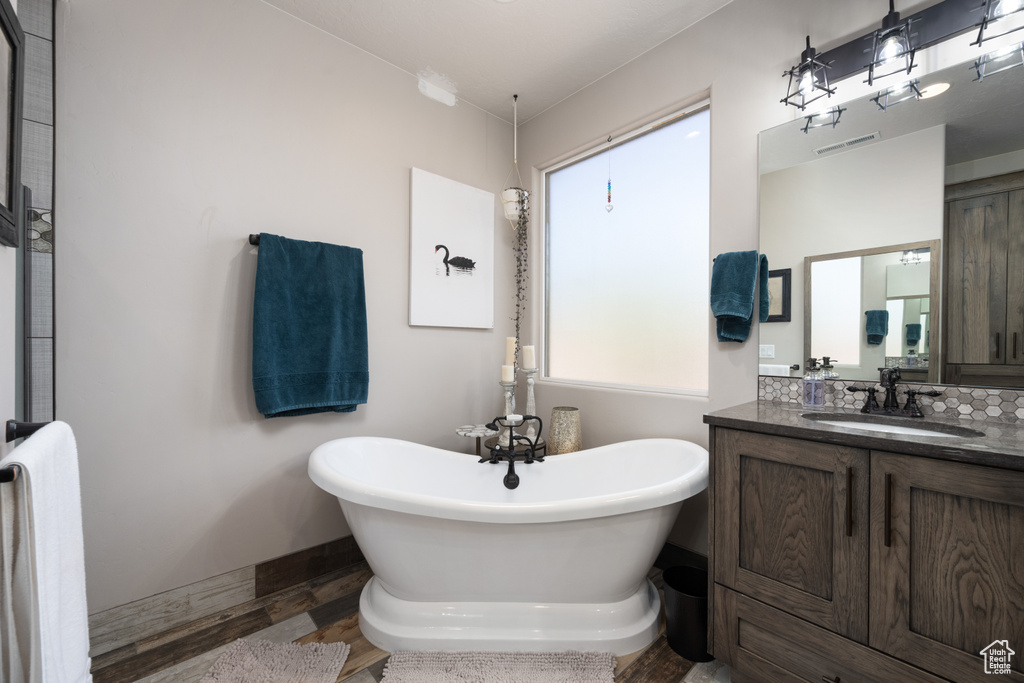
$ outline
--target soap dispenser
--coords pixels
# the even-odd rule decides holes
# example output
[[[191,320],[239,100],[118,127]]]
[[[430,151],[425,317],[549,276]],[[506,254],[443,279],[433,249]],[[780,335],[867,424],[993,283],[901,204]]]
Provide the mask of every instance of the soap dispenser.
[[[824,388],[823,373],[817,358],[808,358],[806,366],[806,371],[803,381],[803,401],[804,405],[813,406],[824,406]]]
[[[823,355],[821,368],[823,379],[828,380],[835,379],[839,379],[839,375],[837,371],[835,371],[832,363],[834,359]]]

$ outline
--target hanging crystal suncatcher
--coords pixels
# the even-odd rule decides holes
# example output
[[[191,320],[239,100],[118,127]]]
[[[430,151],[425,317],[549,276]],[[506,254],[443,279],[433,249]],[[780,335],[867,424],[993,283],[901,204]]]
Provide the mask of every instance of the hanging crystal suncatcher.
[[[610,149],[608,152],[608,172],[607,195],[607,203],[605,208],[607,212],[611,212],[614,208],[612,203],[611,176],[611,166]]]

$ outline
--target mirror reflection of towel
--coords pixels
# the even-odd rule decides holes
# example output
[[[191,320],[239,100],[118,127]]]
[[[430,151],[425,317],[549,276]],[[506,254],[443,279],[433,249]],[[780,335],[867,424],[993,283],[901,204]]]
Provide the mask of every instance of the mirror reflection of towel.
[[[866,319],[865,328],[867,336],[867,343],[871,345],[880,345],[888,332],[888,310],[870,310],[866,312]]]
[[[922,328],[921,324],[912,324],[906,324],[906,342],[908,346],[916,346],[920,340],[921,336]]]

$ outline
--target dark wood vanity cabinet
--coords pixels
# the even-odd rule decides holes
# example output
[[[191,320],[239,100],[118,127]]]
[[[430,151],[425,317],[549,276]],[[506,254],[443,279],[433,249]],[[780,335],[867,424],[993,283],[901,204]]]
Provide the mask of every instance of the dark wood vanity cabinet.
[[[842,681],[960,682],[991,681],[979,652],[994,641],[1006,639],[1020,654],[1011,658],[1013,672],[1000,680],[1024,681],[1024,484],[1024,473],[713,426],[711,568],[713,585],[709,643],[715,656],[733,665],[733,681]]]

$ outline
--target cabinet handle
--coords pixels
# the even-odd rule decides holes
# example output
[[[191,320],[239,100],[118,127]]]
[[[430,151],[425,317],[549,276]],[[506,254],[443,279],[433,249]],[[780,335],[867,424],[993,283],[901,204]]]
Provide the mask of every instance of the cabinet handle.
[[[1017,359],[1017,332],[1014,332],[1013,337],[1013,359]]]
[[[891,513],[892,491],[892,477],[891,473],[885,473],[885,490],[884,513],[884,543],[885,547],[891,547]]]
[[[995,359],[1000,359],[1000,333],[996,331],[995,336]]]
[[[845,528],[847,537],[852,537],[853,533],[853,500],[852,496],[853,476],[853,467],[847,467],[846,474],[846,509]]]
[[[821,679],[823,683],[840,683],[840,679],[838,676],[834,677],[826,676],[828,675],[822,675]]]

